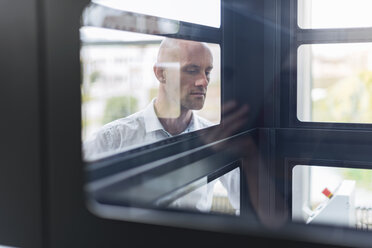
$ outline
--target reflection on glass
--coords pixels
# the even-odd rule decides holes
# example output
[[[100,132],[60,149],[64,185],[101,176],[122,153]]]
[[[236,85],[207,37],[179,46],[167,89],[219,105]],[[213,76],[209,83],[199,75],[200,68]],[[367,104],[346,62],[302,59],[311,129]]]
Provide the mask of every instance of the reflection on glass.
[[[370,17],[370,11],[372,7],[372,1],[368,0],[298,0],[298,25],[302,28],[306,29],[327,28],[343,28],[366,27],[372,27],[372,20]]]
[[[101,36],[108,30],[93,28],[82,28],[82,40],[81,57],[83,72],[82,97],[83,126],[82,132],[85,160],[92,160],[164,139],[169,137],[194,131],[220,123],[220,49],[218,45],[139,34],[111,30],[106,33],[105,39],[96,40],[98,31]],[[108,38],[111,34],[115,34],[113,41]]]
[[[328,122],[357,123],[372,123],[372,43],[353,43],[351,44],[328,44],[306,45],[301,46],[298,51],[298,68],[297,115],[301,121]]]
[[[180,26],[180,22],[176,20],[171,20],[158,17],[144,15],[142,14],[129,12],[108,7],[103,5],[91,3],[84,10],[82,17],[82,22],[85,27],[90,27],[103,28],[126,31],[137,32],[141,33],[157,35],[168,34],[174,34],[178,33]]]
[[[93,0],[93,2],[110,7],[122,10],[154,16],[200,24],[215,27],[220,27],[220,8],[221,4],[220,0],[205,0],[201,1],[197,0],[143,0]]]
[[[309,224],[325,224],[346,226],[359,229],[372,229],[372,170],[364,169],[341,168],[298,165],[293,169],[293,180],[292,213],[294,220],[305,222]]]
[[[240,172],[239,167],[228,173],[208,183],[207,183],[207,178],[203,178],[193,184],[179,190],[179,193],[183,192],[183,195],[170,203],[168,207],[206,212],[227,214],[236,215],[240,215]]]

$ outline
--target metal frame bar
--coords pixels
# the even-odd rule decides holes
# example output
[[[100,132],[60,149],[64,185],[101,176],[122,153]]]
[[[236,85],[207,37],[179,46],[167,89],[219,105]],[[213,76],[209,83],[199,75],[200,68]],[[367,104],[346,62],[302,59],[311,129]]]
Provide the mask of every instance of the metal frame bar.
[[[145,206],[150,207],[153,202],[156,202],[159,197],[183,187],[204,177],[208,178],[207,183],[215,179],[240,165],[230,166],[233,162],[240,159],[243,154],[236,154],[235,148],[227,147],[223,150],[217,153],[214,150],[213,146],[223,146],[225,143],[249,137],[252,138],[257,135],[255,130],[242,134],[217,142],[178,154],[158,160],[152,160],[144,164],[138,164],[138,160],[133,161],[133,166],[127,166],[132,162],[128,161],[117,161],[116,164],[122,169],[116,170],[112,170],[109,174],[110,168],[106,165],[98,166],[99,168],[89,172],[88,177],[93,179],[86,186],[87,193],[95,198],[100,202],[105,203],[109,202],[118,204],[131,205],[136,202],[138,206]],[[171,178],[172,183],[164,185],[167,187],[158,191],[163,185],[157,184],[159,189],[149,195],[147,191],[153,187],[142,189],[147,192],[139,193],[148,180],[156,180],[165,176]],[[130,192],[136,192],[134,198],[130,196]],[[149,196],[142,199],[140,196]],[[101,170],[104,170],[105,174],[102,174]],[[127,198],[125,191],[129,194]],[[147,206],[144,202],[148,202]]]

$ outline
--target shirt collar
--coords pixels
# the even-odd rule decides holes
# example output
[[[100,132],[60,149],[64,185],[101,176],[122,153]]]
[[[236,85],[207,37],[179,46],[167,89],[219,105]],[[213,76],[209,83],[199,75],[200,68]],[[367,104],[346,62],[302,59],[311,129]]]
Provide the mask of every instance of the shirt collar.
[[[190,131],[195,131],[201,129],[202,127],[200,119],[200,117],[193,111],[192,119],[189,125],[190,129]]]
[[[191,120],[189,124],[185,130],[182,134],[194,131],[199,129],[199,122],[197,116],[194,112],[192,112],[192,116]]]
[[[146,133],[147,133],[159,130],[164,130],[164,128],[160,122],[155,112],[154,105],[156,99],[153,99],[149,105],[145,108],[143,113],[145,125]]]
[[[155,109],[154,104],[156,99],[153,99],[149,105],[145,108],[143,113],[145,125],[146,133],[153,132],[153,131],[162,130],[166,132],[167,134],[167,132],[162,125],[159,120],[155,112]],[[193,112],[191,121],[190,122],[186,129],[180,134],[182,134],[194,131],[200,129],[200,125],[199,120],[196,114]]]

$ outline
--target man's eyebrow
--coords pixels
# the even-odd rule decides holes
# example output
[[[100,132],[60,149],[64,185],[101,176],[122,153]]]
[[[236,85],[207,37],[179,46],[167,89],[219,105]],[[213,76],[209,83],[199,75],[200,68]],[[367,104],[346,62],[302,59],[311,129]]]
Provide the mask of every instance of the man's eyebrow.
[[[183,66],[186,68],[199,68],[201,67],[195,64],[189,64],[187,65]]]
[[[195,64],[189,64],[187,65],[186,65],[182,68],[187,68],[185,69],[190,68],[200,68],[200,66]],[[212,70],[213,68],[213,66],[210,66],[205,69],[209,70]]]

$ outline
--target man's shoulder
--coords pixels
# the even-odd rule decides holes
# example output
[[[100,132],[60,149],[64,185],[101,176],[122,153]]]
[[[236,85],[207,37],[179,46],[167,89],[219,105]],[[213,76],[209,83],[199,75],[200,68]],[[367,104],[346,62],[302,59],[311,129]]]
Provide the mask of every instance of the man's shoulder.
[[[101,156],[109,153],[116,152],[120,151],[124,146],[128,146],[134,142],[140,131],[143,126],[143,120],[141,120],[141,113],[138,112],[130,116],[115,120],[106,124],[99,129],[92,137],[92,138],[84,143],[84,156],[87,158],[97,158]]]
[[[144,125],[144,120],[143,116],[142,111],[139,111],[129,116],[115,120],[104,125],[100,130],[100,132],[110,132],[115,131],[132,130],[136,130],[142,126]]]

